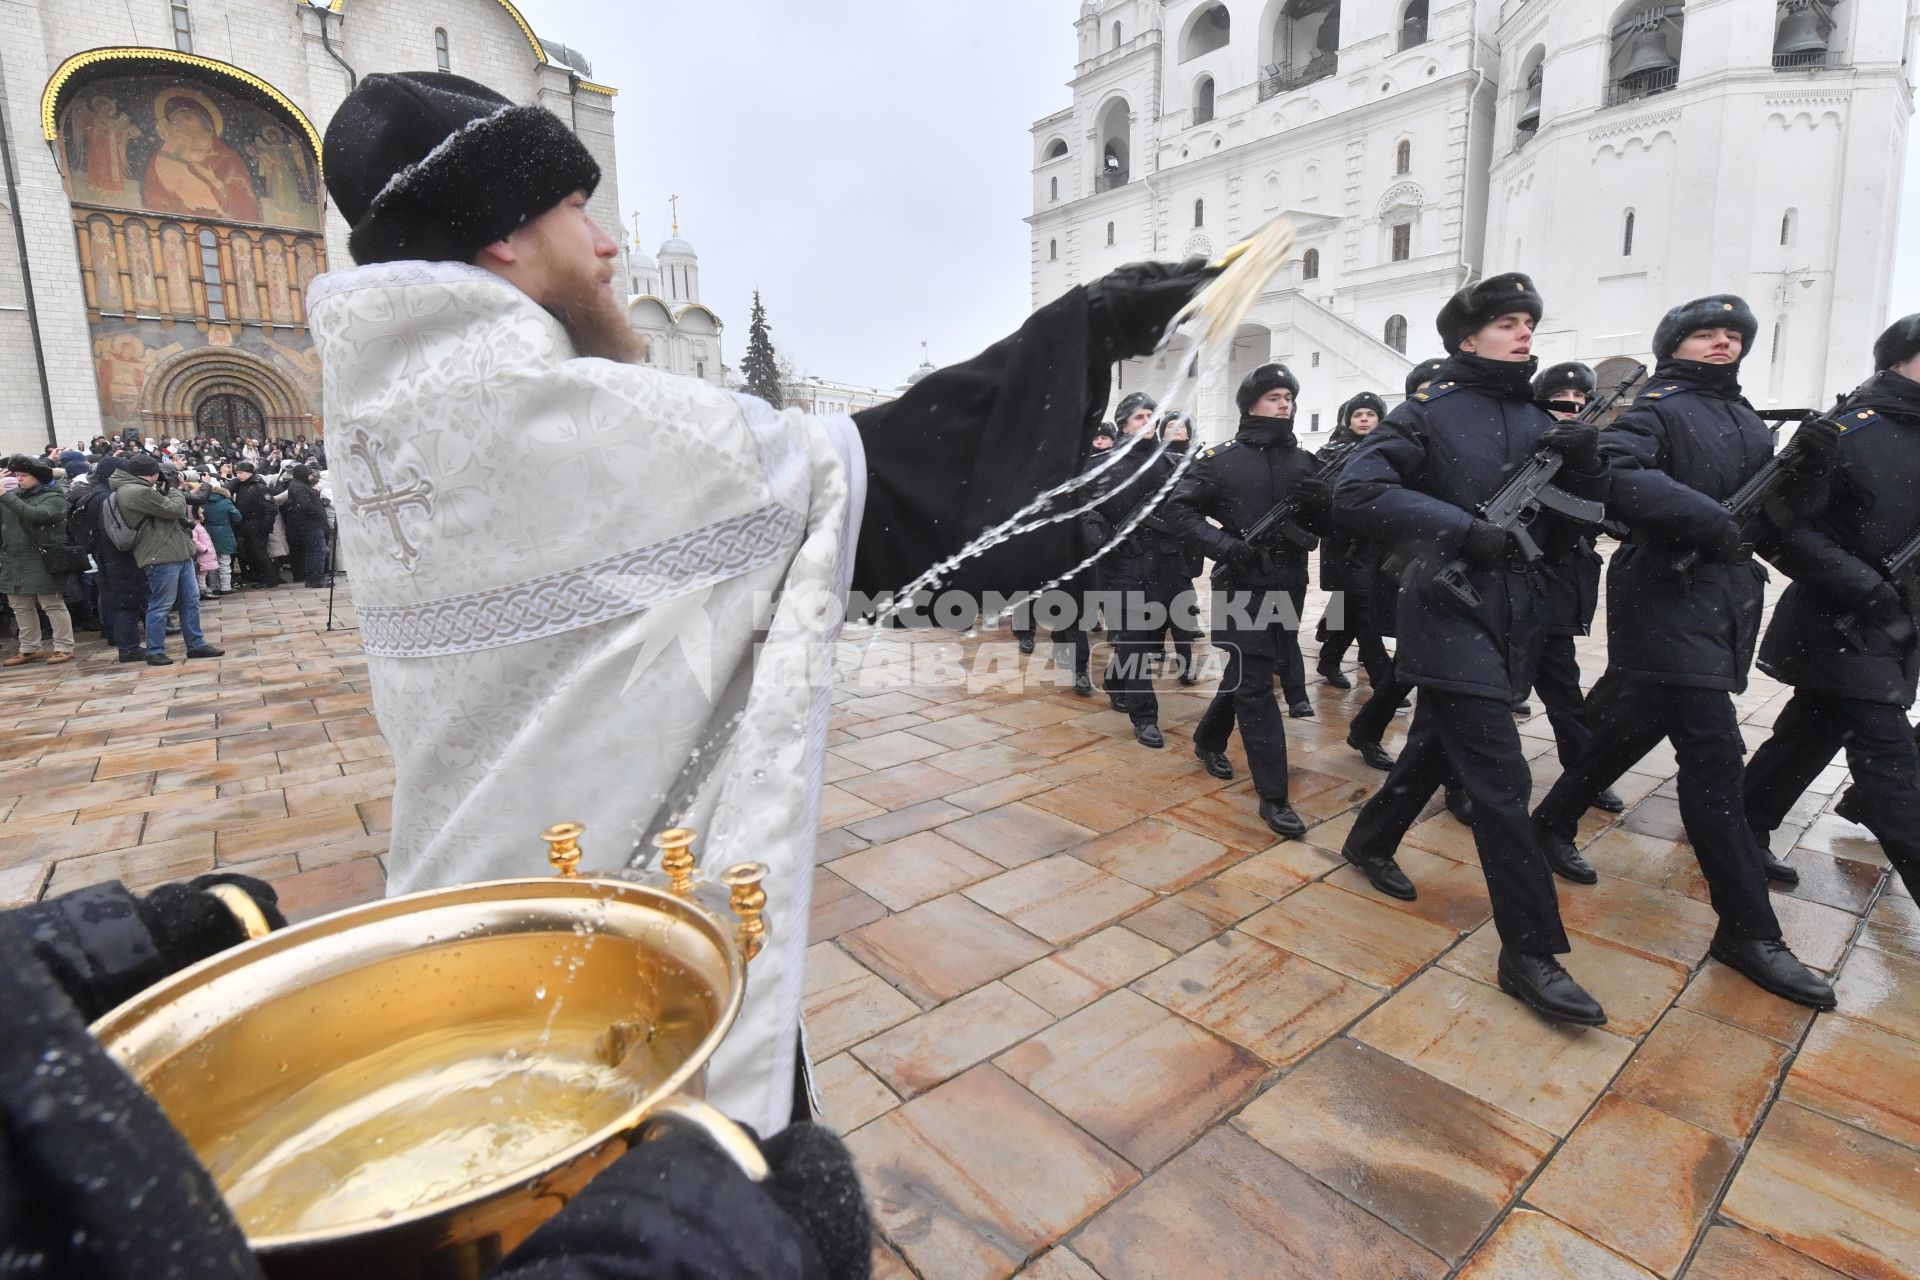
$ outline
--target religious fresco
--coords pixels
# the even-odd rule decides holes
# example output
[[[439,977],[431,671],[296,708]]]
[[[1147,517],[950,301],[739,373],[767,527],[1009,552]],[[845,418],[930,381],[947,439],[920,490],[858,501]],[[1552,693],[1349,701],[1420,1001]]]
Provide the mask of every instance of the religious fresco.
[[[62,112],[60,130],[62,153],[72,199],[77,203],[182,216],[320,230],[322,226],[320,182],[314,158],[302,132],[278,116],[211,85],[167,75],[139,75],[92,82],[75,93]]]
[[[190,432],[197,402],[215,395],[237,396],[257,405],[271,435],[317,435],[321,398],[319,362],[306,326],[305,289],[326,266],[321,183],[306,134],[298,126],[211,83],[172,74],[136,74],[93,80],[74,91],[59,116],[59,156],[67,178],[89,316],[103,428],[149,436]]]

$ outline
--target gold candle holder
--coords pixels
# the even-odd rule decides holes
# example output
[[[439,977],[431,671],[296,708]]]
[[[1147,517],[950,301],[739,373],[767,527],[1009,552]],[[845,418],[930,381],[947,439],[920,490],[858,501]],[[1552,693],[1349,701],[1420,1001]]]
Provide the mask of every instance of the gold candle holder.
[[[751,961],[764,946],[768,931],[763,915],[768,897],[762,885],[770,870],[764,863],[750,862],[735,865],[723,873],[720,881],[730,889],[730,907],[739,920],[735,937],[745,959]]]
[[[661,832],[653,838],[654,845],[661,851],[660,868],[670,878],[669,889],[677,898],[690,899],[694,896],[694,874],[696,863],[691,846],[696,837],[693,831],[682,828],[673,828]]]
[[[548,860],[559,878],[570,879],[578,878],[578,867],[582,854],[578,842],[585,829],[582,824],[575,822],[563,822],[551,826],[541,833],[541,838],[549,845]]]

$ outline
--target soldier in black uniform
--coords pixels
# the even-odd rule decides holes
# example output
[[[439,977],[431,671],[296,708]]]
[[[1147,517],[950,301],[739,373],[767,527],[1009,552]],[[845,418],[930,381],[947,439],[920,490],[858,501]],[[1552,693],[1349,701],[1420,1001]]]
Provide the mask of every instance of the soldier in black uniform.
[[[1587,749],[1592,739],[1584,717],[1584,699],[1574,637],[1588,635],[1597,609],[1602,560],[1594,545],[1594,532],[1585,529],[1549,560],[1550,629],[1533,682],[1553,729],[1562,768],[1571,768]],[[1588,365],[1572,361],[1545,369],[1534,382],[1534,396],[1557,421],[1575,418],[1596,392],[1595,374]],[[1625,804],[1611,789],[1604,789],[1594,798],[1593,807],[1612,813],[1624,812]]]
[[[1305,833],[1305,824],[1288,804],[1288,771],[1284,722],[1272,690],[1276,666],[1286,660],[1288,641],[1298,662],[1297,629],[1308,581],[1307,550],[1280,538],[1256,549],[1240,535],[1298,488],[1303,502],[1302,525],[1311,529],[1323,528],[1330,494],[1314,477],[1315,461],[1299,447],[1293,432],[1293,405],[1299,383],[1283,364],[1267,364],[1246,375],[1235,397],[1242,416],[1236,439],[1206,450],[1194,461],[1168,505],[1166,523],[1180,534],[1189,548],[1213,558],[1212,639],[1228,655],[1220,689],[1194,729],[1195,752],[1213,776],[1231,779],[1233,770],[1223,751],[1236,720],[1243,735],[1263,819],[1276,834],[1293,839]]]
[[[1320,587],[1327,592],[1340,594],[1340,627],[1330,628],[1324,616],[1319,625],[1320,651],[1316,668],[1330,687],[1349,690],[1353,682],[1340,670],[1348,647],[1356,643],[1371,686],[1376,688],[1392,679],[1392,663],[1371,608],[1372,549],[1364,540],[1337,526],[1330,529],[1320,549]],[[1372,431],[1386,415],[1384,400],[1370,392],[1362,392],[1340,407],[1338,426],[1329,441],[1329,448],[1359,441]]]
[[[1182,576],[1170,595],[1162,602],[1167,607],[1167,620],[1164,631],[1171,634],[1181,684],[1188,687],[1198,682],[1198,677],[1193,648],[1202,639],[1193,584],[1204,568],[1204,558],[1183,546]],[[1162,417],[1160,435],[1170,455],[1183,455],[1189,451],[1192,442],[1193,422],[1184,412],[1171,411]],[[1161,635],[1153,637],[1150,661],[1163,656]]]
[[[1100,566],[1096,565],[1091,571],[1062,582],[1057,590],[1073,597],[1075,608],[1073,624],[1064,630],[1052,633],[1055,645],[1071,645],[1074,675],[1073,691],[1083,697],[1093,693],[1090,673],[1091,631],[1094,621],[1086,602],[1086,592],[1096,587]],[[1095,427],[1083,473],[1101,466],[1117,440],[1113,425],[1102,422]],[[1036,630],[1032,622],[1032,606],[1029,602],[1015,609],[1011,628],[1018,641],[1020,652],[1027,655],[1034,651]],[[1123,399],[1116,411],[1116,418],[1123,423],[1136,412],[1144,412],[1149,420],[1156,404],[1143,393],[1132,393]],[[1083,556],[1093,550],[1083,540],[1080,551]],[[1144,411],[1134,402],[1144,402]]]
[[[1758,326],[1745,301],[1720,294],[1670,310],[1656,329],[1654,377],[1604,436],[1602,452],[1611,477],[1609,514],[1632,534],[1614,557],[1608,574],[1609,690],[1594,719],[1592,748],[1554,786],[1535,814],[1541,846],[1558,866],[1595,878],[1573,847],[1578,820],[1596,794],[1665,738],[1675,746],[1681,816],[1720,921],[1709,953],[1775,995],[1818,1008],[1834,1007],[1832,987],[1798,961],[1784,944],[1743,808],[1743,742],[1731,695],[1744,689],[1758,636],[1764,579],[1724,502],[1772,458],[1772,435],[1739,393],[1739,363]],[[1699,561],[1683,574],[1675,565],[1690,550]]]
[[[1846,749],[1853,784],[1844,802],[1848,817],[1870,828],[1911,894],[1920,892],[1920,797],[1913,737],[1905,713],[1915,702],[1920,650],[1915,638],[1916,595],[1913,583],[1889,581],[1879,564],[1920,529],[1920,315],[1910,315],[1892,325],[1874,346],[1876,373],[1849,396],[1835,416],[1842,428],[1823,508],[1788,533],[1771,557],[1796,579],[1781,598],[1760,650],[1759,666],[1796,691],[1746,771],[1745,815],[1762,849],[1791,806],[1842,746]],[[1851,612],[1864,649],[1843,636],[1838,623]],[[1775,878],[1798,880],[1797,871],[1768,857]]]
[[[1532,777],[1509,705],[1515,690],[1530,682],[1548,624],[1545,571],[1521,558],[1506,531],[1475,516],[1474,507],[1494,495],[1509,474],[1545,447],[1565,454],[1565,487],[1598,498],[1605,489],[1595,428],[1555,421],[1533,400],[1531,341],[1544,306],[1530,279],[1517,273],[1492,277],[1456,294],[1439,314],[1438,327],[1451,356],[1437,381],[1395,410],[1358,450],[1335,486],[1339,521],[1387,545],[1404,564],[1398,607],[1397,678],[1420,689],[1408,743],[1381,789],[1362,809],[1341,853],[1384,894],[1411,901],[1416,889],[1393,859],[1399,842],[1452,766],[1473,802],[1473,829],[1501,942],[1497,975],[1501,988],[1554,1020],[1598,1026],[1606,1014],[1555,959],[1570,949],[1559,918],[1551,871],[1526,813]],[[1439,568],[1462,559],[1479,604],[1470,605],[1435,580]],[[1568,535],[1563,521],[1548,513],[1535,522],[1532,534],[1549,547]]]
[[[1120,596],[1120,617],[1108,619],[1113,645],[1104,685],[1114,708],[1129,715],[1136,739],[1143,746],[1159,749],[1165,742],[1157,723],[1158,705],[1146,660],[1157,649],[1179,592],[1191,590],[1188,553],[1160,511],[1155,511],[1099,563],[1104,567],[1100,590]],[[1128,402],[1142,405],[1122,418],[1122,429],[1139,442],[1100,479],[1102,500],[1083,517],[1089,548],[1104,546],[1143,504],[1152,501],[1172,475],[1181,458],[1171,450],[1154,458],[1153,403],[1137,392]],[[1191,644],[1182,644],[1182,658],[1191,658]]]
[[[1399,681],[1391,658],[1384,680],[1370,678],[1373,688],[1370,697],[1350,723],[1347,742],[1371,768],[1390,770],[1396,760],[1382,745],[1386,727],[1411,698],[1414,686]],[[1367,540],[1365,562],[1371,620],[1383,636],[1395,636],[1398,589],[1397,579],[1383,564],[1384,548]],[[1471,826],[1471,802],[1449,765],[1443,784],[1446,810],[1464,825]],[[1409,400],[1434,382],[1447,361],[1434,357],[1415,366],[1405,379],[1405,395]],[[1342,525],[1336,510],[1335,527]]]

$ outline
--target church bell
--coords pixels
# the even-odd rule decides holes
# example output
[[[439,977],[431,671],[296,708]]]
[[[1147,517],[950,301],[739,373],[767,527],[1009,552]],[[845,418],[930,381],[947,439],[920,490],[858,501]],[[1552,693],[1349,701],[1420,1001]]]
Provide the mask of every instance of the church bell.
[[[1774,54],[1776,58],[1810,58],[1824,55],[1828,50],[1827,24],[1817,6],[1809,0],[1789,0],[1785,6],[1787,13],[1777,33]]]
[[[1668,50],[1664,33],[1656,25],[1634,31],[1629,45],[1627,62],[1620,76],[1620,81],[1629,82],[1677,69],[1677,61]]]
[[[1543,89],[1543,73],[1541,67],[1536,67],[1529,76],[1527,86],[1527,96],[1518,117],[1517,126],[1520,130],[1528,132],[1537,131],[1540,125]]]

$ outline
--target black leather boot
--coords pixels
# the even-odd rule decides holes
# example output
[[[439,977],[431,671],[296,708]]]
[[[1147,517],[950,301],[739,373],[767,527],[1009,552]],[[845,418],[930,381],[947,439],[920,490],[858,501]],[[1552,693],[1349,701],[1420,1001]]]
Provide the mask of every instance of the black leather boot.
[[[1738,972],[1763,989],[1784,999],[1821,1010],[1832,1010],[1836,1003],[1835,993],[1828,982],[1802,964],[1782,941],[1733,938],[1717,933],[1708,949],[1710,956]]]
[[[1592,800],[1591,807],[1607,813],[1617,814],[1624,812],[1626,805],[1623,799],[1610,789],[1603,789]]]
[[[1136,721],[1132,723],[1135,740],[1145,747],[1157,749],[1164,747],[1164,735],[1153,721]]]
[[[1575,883],[1587,885],[1597,883],[1598,874],[1581,854],[1571,840],[1561,837],[1537,821],[1534,825],[1537,845],[1545,855],[1553,872]]]
[[[1590,1026],[1604,1025],[1607,1020],[1604,1010],[1551,955],[1540,956],[1522,955],[1502,948],[1497,963],[1498,982],[1501,990],[1521,1000],[1538,1013],[1553,1021]]]
[[[1388,896],[1405,901],[1417,900],[1417,889],[1391,855],[1372,855],[1363,853],[1348,845],[1341,850],[1344,859],[1362,872],[1376,889]]]
[[[1259,806],[1259,814],[1271,831],[1285,839],[1296,839],[1305,835],[1307,828],[1305,822],[1284,802],[1261,799]]]
[[[1207,773],[1218,779],[1231,781],[1235,775],[1231,760],[1222,752],[1209,751],[1196,744],[1194,754],[1202,763]]]
[[[1379,770],[1391,770],[1396,762],[1395,757],[1376,742],[1363,742],[1350,734],[1346,740],[1347,745],[1357,751],[1366,765]]]

